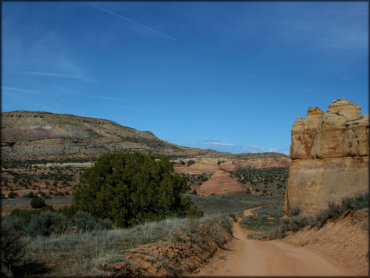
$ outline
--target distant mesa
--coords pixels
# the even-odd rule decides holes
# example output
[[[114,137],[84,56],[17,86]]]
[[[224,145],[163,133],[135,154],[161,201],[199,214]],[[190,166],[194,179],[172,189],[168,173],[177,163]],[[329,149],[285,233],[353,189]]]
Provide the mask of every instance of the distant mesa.
[[[332,102],[325,114],[317,107],[308,109],[307,118],[297,118],[292,128],[291,136],[292,140],[290,151],[290,156],[292,160],[285,200],[284,212],[288,215],[292,209],[300,208],[302,215],[312,215],[322,209],[327,207],[329,202],[339,203],[344,197],[351,197],[368,191],[369,173],[368,165],[369,157],[369,115],[361,116],[361,107],[345,99],[340,99]]]
[[[46,112],[15,111],[2,113],[2,151],[3,159],[22,160],[37,160],[41,159],[52,160],[77,159],[96,159],[101,153],[116,151],[142,151],[147,152],[151,151],[156,154],[177,155],[183,155],[188,156],[199,155],[216,152],[212,150],[204,150],[179,146],[159,139],[152,132],[148,131],[143,132],[129,127],[122,126],[112,121],[64,114],[57,114]]]
[[[129,151],[152,152],[159,155],[166,155],[174,157],[176,165],[176,157],[181,157],[196,162],[200,162],[196,158],[202,157],[206,159],[193,167],[202,172],[215,172],[218,168],[214,161],[220,158],[243,160],[244,167],[249,166],[261,168],[268,167],[277,167],[276,165],[290,166],[290,158],[280,153],[240,154],[222,153],[217,151],[186,147],[173,144],[158,138],[151,131],[139,131],[133,128],[123,126],[108,120],[84,117],[67,114],[58,114],[47,112],[15,111],[1,113],[2,129],[2,159],[7,160],[67,160],[80,159],[93,160],[103,153],[118,151]],[[208,158],[212,160],[210,164]]]

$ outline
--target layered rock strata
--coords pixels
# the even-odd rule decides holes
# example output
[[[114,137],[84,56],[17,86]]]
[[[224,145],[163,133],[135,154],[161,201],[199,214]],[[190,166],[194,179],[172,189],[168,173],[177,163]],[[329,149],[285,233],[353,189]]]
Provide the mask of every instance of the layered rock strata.
[[[368,191],[369,171],[369,119],[368,115],[361,116],[361,107],[345,99],[341,99],[332,102],[325,114],[318,108],[308,108],[307,118],[297,118],[293,126],[291,135],[292,139],[290,154],[292,161],[289,172],[289,176],[285,199],[284,213],[290,215],[293,210],[299,208],[302,215],[313,215],[327,207],[329,202],[340,203],[343,198],[355,196]]]
[[[159,139],[152,133],[148,131],[139,131],[130,127],[122,126],[112,121],[71,115],[42,112],[17,111],[1,113],[2,143],[2,159],[7,160],[25,160],[29,159],[38,160],[42,159],[51,160],[76,159],[94,159],[102,153],[116,151],[142,151],[146,152],[151,151],[156,154],[177,155],[199,155],[216,152],[211,150],[203,150],[179,146]]]

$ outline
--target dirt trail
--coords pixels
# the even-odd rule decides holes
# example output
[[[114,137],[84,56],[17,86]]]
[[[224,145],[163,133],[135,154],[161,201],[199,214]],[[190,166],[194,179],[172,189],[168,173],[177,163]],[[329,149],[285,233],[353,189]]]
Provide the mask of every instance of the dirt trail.
[[[197,274],[203,276],[256,276],[260,275],[267,276],[311,276],[313,275],[328,276],[353,275],[336,262],[316,251],[305,247],[296,247],[288,243],[277,240],[271,241],[264,241],[248,239],[248,233],[252,231],[247,231],[241,227],[239,221],[233,223],[233,228],[235,239],[232,243],[229,250],[222,250],[216,254],[215,258],[203,269]],[[244,215],[253,215],[254,208],[244,212]]]

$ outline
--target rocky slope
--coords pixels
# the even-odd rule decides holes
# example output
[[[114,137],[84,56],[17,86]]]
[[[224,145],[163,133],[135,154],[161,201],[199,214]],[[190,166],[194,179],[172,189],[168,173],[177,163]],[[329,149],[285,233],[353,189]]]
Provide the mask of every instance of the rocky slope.
[[[305,229],[290,235],[283,240],[298,246],[302,246],[306,248],[313,248],[329,256],[348,269],[353,275],[364,276],[368,276],[369,265],[368,230],[369,226],[368,214],[368,210],[364,209],[356,211],[348,212],[344,214],[336,221],[327,223],[321,229],[306,227]]]
[[[200,188],[191,188],[203,195],[222,194],[245,191],[245,189],[236,179],[231,177],[229,172],[235,172],[239,168],[257,168],[288,167],[291,159],[285,155],[278,153],[240,154],[223,153],[210,150],[203,150],[175,145],[159,139],[149,131],[143,132],[106,120],[43,112],[14,111],[2,113],[2,160],[9,162],[16,160],[43,160],[64,162],[68,160],[72,161],[77,159],[90,160],[97,158],[100,154],[111,151],[151,151],[156,154],[172,155],[175,172],[190,175],[199,175],[206,174],[210,179]],[[17,190],[20,189],[11,184],[8,189]]]
[[[128,127],[122,126],[112,121],[61,114],[57,114],[42,112],[15,111],[2,113],[2,151],[3,159],[21,160],[28,159],[47,159],[54,160],[82,158],[87,159],[95,158],[102,153],[110,151],[129,151],[133,150],[142,151],[152,151],[158,154],[191,156],[215,152],[210,150],[203,150],[178,146],[159,139],[152,133],[148,131],[142,132]]]
[[[277,153],[257,154],[240,154],[234,155],[222,153],[215,153],[213,154],[208,154],[201,157],[173,160],[174,168],[175,172],[184,174],[197,175],[208,174],[212,175],[210,179],[204,183],[198,188],[193,188],[198,194],[203,195],[226,194],[238,192],[245,192],[246,188],[235,179],[231,177],[230,172],[234,172],[241,168],[255,168],[260,169],[278,167],[289,167],[290,163],[290,158],[282,154]],[[252,189],[253,194],[256,193]]]
[[[284,212],[289,215],[291,208],[300,208],[303,215],[313,215],[322,209],[326,208],[329,202],[336,203],[348,196],[354,196],[368,191],[369,141],[369,119],[368,115],[361,116],[361,107],[345,99],[341,99],[332,102],[325,114],[318,108],[308,108],[307,118],[298,118],[295,122],[292,129],[292,141],[290,151],[292,162],[289,173],[289,177],[285,200]]]

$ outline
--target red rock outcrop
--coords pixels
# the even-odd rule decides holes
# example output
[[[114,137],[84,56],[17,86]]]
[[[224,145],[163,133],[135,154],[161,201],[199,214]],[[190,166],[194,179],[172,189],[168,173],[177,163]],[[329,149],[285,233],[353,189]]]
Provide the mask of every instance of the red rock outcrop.
[[[178,160],[172,160],[174,167],[176,173],[197,174],[212,174],[219,170],[231,171],[235,171],[239,168],[256,168],[260,169],[264,168],[281,167],[290,167],[291,159],[287,156],[283,154],[273,153],[262,153],[260,154],[226,154],[222,157],[215,158],[213,157],[197,157]]]
[[[284,212],[289,215],[291,208],[300,208],[303,215],[313,215],[322,209],[326,208],[329,202],[339,203],[344,197],[351,197],[368,191],[369,139],[369,120],[368,115],[361,116],[361,107],[345,99],[341,99],[332,102],[325,114],[318,108],[308,108],[307,118],[298,118],[295,122],[292,129],[292,141],[290,151],[290,156],[292,160],[285,200]]]
[[[207,181],[203,183],[197,191],[199,195],[207,195],[222,194],[226,194],[238,192],[243,192],[247,191],[242,187],[243,186],[231,178],[229,173],[222,170],[218,170],[217,172],[213,174],[211,178]]]

